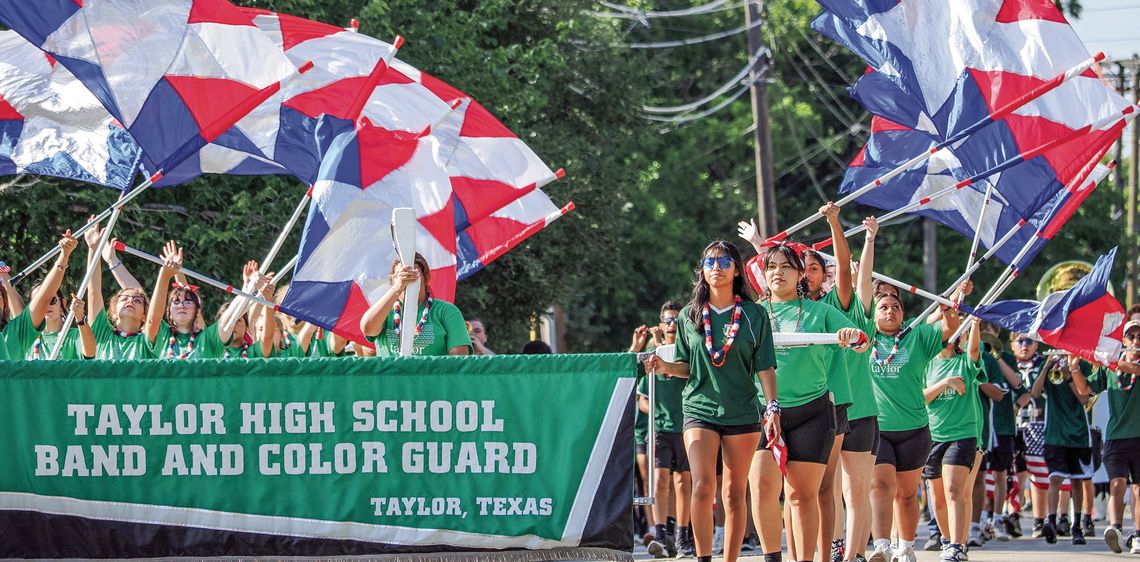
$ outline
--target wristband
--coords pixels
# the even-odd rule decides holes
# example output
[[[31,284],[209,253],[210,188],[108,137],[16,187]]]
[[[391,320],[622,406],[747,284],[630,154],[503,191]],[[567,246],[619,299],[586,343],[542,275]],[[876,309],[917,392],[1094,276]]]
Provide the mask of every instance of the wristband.
[[[108,271],[112,271],[117,268],[121,266],[122,266],[122,262],[123,261],[119,260],[113,265],[111,265],[108,269]]]
[[[81,327],[86,325],[86,321],[84,317],[84,319],[78,319],[78,318],[74,321],[76,326],[80,326]]]
[[[781,414],[782,410],[778,401],[776,400],[772,400],[768,402],[766,410],[766,415],[776,414],[777,415]]]

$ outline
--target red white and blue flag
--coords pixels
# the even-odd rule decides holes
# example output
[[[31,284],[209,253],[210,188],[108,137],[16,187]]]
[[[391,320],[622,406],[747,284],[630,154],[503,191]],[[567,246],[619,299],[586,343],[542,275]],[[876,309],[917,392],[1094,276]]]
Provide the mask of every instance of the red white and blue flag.
[[[1122,349],[1122,328],[1126,316],[1124,308],[1108,291],[1109,279],[1117,248],[1113,248],[1109,253],[1100,257],[1091,272],[1076,283],[1071,289],[1050,294],[1041,302],[1025,300],[1000,301],[992,304],[973,307],[963,304],[961,308],[968,313],[1014,332],[1026,334],[1053,347],[1078,355],[1084,359],[1115,368]]]
[[[1130,105],[1090,70],[1062,83],[1057,78],[1089,58],[1088,51],[1050,0],[966,0],[950,3],[921,0],[819,0],[825,9],[812,26],[859,54],[874,69],[859,80],[851,92],[867,109],[906,130],[909,148],[905,152],[883,151],[876,158],[882,165],[899,164],[927,149],[968,130],[973,133],[952,145],[954,164],[947,173],[961,180],[1020,157],[1025,161],[989,178],[1006,203],[1027,219],[1058,192],[1091,171],[1088,165],[1120,135],[1123,118],[1095,130],[1088,126],[1121,115]],[[1046,83],[1058,86],[1009,114],[1000,109]],[[1040,155],[1033,150],[1058,137],[1072,139]],[[969,187],[983,193],[987,185],[978,183]]]
[[[232,124],[278,90],[282,81],[296,75],[299,70],[252,21],[252,17],[224,0],[127,0],[111,2],[77,2],[73,0],[6,0],[0,3],[0,20],[69,69],[133,137],[142,149],[145,168],[169,173],[207,144],[223,138],[228,145],[250,144],[240,131],[231,130]]]
[[[27,174],[44,175],[97,184],[124,190],[130,187],[135,177],[140,155],[139,148],[127,132],[71,73],[51,57],[12,31],[0,31],[0,175]]]

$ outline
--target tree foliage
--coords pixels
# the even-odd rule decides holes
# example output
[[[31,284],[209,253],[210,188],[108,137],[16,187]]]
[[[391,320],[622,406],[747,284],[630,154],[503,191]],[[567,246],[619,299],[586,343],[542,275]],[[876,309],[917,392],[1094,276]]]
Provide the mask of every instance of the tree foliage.
[[[598,17],[599,4],[586,0],[438,0],[428,3],[421,0],[275,0],[252,2],[257,6],[341,25],[358,17],[362,32],[388,41],[398,33],[408,40],[399,57],[474,96],[537,151],[553,167],[565,167],[569,176],[546,189],[557,203],[573,200],[578,208],[459,286],[457,303],[466,314],[485,319],[495,349],[513,352],[530,338],[532,318],[558,303],[566,310],[570,351],[606,351],[624,348],[633,326],[654,322],[661,302],[687,299],[698,254],[711,239],[736,241],[736,222],[756,215],[756,188],[751,105],[746,93],[713,115],[684,124],[646,121],[642,105],[673,106],[705,98],[742,69],[750,58],[745,33],[691,46],[657,49],[630,49],[628,44],[703,36],[743,25],[743,8],[684,18],[638,20]],[[834,197],[846,165],[865,140],[869,116],[845,92],[864,67],[854,55],[814,34],[807,25],[819,9],[812,0],[773,0],[765,4],[764,38],[773,51],[763,79],[768,83],[779,225],[791,225]],[[243,262],[265,253],[306,188],[288,177],[209,177],[175,188],[153,191],[126,208],[115,234],[131,245],[156,253],[163,239],[174,238],[186,245],[188,267],[233,282]],[[18,268],[50,247],[60,232],[114,202],[113,191],[43,178],[35,186],[0,188],[0,257]],[[1027,296],[1044,267],[1063,259],[1092,259],[1120,241],[1120,192],[1105,186],[1092,198],[1035,263],[1008,295]],[[882,228],[876,269],[918,283],[922,258],[920,221]],[[942,227],[938,237],[939,283],[947,283],[961,271],[970,242]],[[701,3],[675,0],[627,0],[642,9],[676,9]],[[875,210],[851,206],[842,212],[844,222],[852,226]],[[156,268],[128,257],[125,261],[141,279],[151,279]],[[821,222],[803,234],[810,242],[828,234]],[[982,286],[1000,270],[991,264],[977,278]],[[73,287],[82,272],[76,259],[66,287]],[[222,305],[222,294],[209,292],[207,306]],[[299,227],[285,246],[298,247]],[[1070,14],[1080,9],[1076,2],[1067,3]],[[748,84],[731,85],[730,95]]]

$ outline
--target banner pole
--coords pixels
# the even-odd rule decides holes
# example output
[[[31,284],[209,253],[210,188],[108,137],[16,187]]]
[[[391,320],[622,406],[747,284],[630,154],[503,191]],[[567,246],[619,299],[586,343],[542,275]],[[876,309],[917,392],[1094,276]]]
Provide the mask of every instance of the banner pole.
[[[999,121],[1013,112],[1077,76],[1105,58],[1103,51],[1098,53],[1074,67],[1034,88],[998,109],[991,115],[985,117],[923,153],[914,157],[837,201],[836,205],[841,207],[873,189],[892,179],[912,167],[924,162],[940,150],[966,138],[991,123]],[[766,243],[777,243],[819,220],[823,215],[816,213],[785,230],[767,239]]]
[[[987,211],[991,201],[994,189],[993,182],[988,182],[983,203],[974,232],[971,248],[968,258],[966,269],[970,269],[974,262],[980,242],[982,229]]]

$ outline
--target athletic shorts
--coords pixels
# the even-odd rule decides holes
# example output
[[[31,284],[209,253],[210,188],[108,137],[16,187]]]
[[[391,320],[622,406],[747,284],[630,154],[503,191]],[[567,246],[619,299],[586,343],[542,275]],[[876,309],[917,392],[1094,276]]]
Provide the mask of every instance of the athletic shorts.
[[[986,451],[983,460],[983,469],[989,471],[1008,471],[1013,467],[1015,440],[1015,436],[994,436],[995,443],[990,450]]]
[[[967,438],[948,442],[933,442],[932,447],[922,473],[922,477],[926,479],[938,479],[942,477],[942,470],[944,465],[962,466],[972,470],[977,451],[977,438]]]
[[[662,469],[667,469],[673,472],[686,472],[690,471],[686,450],[681,433],[658,431],[655,434],[655,468]]]
[[[691,417],[685,416],[683,419],[683,431],[691,429],[701,429],[713,431],[722,436],[728,436],[752,433],[757,433],[761,431],[761,427],[760,423],[756,423],[737,425],[721,425]]]
[[[835,405],[835,432],[836,436],[842,435],[846,436],[851,431],[848,415],[848,409],[851,404]]]
[[[1093,467],[1094,473],[1099,471],[1102,463],[1103,447],[1103,433],[1101,429],[1097,427],[1092,427],[1090,431],[1092,453]]]
[[[877,418],[875,415],[849,421],[850,431],[846,436],[842,444],[842,451],[861,453],[870,453],[874,454],[878,449],[879,437],[879,432]]]
[[[903,431],[880,431],[878,448],[876,458],[876,464],[888,464],[894,466],[898,472],[905,472],[924,467],[932,446],[932,442],[928,425],[921,428]]]
[[[643,442],[637,442],[636,445],[636,451],[637,455],[647,455],[647,444]]]
[[[805,404],[799,406],[783,408],[780,418],[782,433],[788,452],[787,461],[792,462],[806,462],[826,465],[828,461],[835,436],[835,409],[827,393]],[[757,450],[761,450],[767,447],[767,440],[762,438]]]
[[[1023,473],[1028,471],[1025,456],[1026,448],[1024,438],[1023,431],[1020,427],[1014,437],[1014,469],[1015,473]]]
[[[1140,484],[1140,437],[1105,441],[1103,460],[1109,479],[1124,478],[1130,483]]]
[[[1093,474],[1092,452],[1091,448],[1085,447],[1081,448],[1045,445],[1044,450],[1044,457],[1048,470],[1050,478],[1058,477],[1081,480],[1091,478]]]

